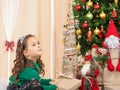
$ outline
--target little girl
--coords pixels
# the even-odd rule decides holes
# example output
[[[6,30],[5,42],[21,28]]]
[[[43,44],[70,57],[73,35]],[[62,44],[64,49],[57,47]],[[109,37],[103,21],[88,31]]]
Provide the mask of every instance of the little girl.
[[[42,61],[41,58],[41,49],[40,44],[37,38],[33,35],[29,35],[31,34],[24,36],[20,38],[19,39],[17,43],[16,55],[16,59],[14,61],[14,66],[12,70],[12,75],[9,80],[10,80],[9,84],[12,85],[16,85],[20,86],[26,82],[33,79],[37,79],[40,83],[42,88],[44,89],[42,90],[56,90],[56,85],[48,83],[51,82],[51,79],[44,79],[40,77],[40,74],[45,74],[44,67],[45,66]]]

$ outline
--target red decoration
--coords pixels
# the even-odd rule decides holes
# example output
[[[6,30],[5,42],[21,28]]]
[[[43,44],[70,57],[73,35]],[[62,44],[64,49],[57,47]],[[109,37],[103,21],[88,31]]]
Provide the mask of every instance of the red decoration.
[[[120,57],[117,65],[116,70],[116,71],[120,72]]]
[[[11,51],[13,51],[14,43],[14,41],[9,42],[11,41],[7,41],[5,42],[6,50],[7,52],[10,48]]]
[[[88,41],[89,43],[92,39],[92,32],[90,28],[89,27],[88,35],[87,33]]]
[[[112,61],[113,60],[109,59],[107,61],[107,66],[108,70],[112,72],[113,70],[114,72],[114,67],[112,63]]]
[[[85,21],[82,25],[83,30],[84,29],[88,28],[88,23]]]
[[[98,45],[94,44],[93,43],[92,48],[93,48],[97,49],[98,47]]]
[[[92,61],[92,55],[87,55],[85,56],[84,57],[85,62],[87,60]]]
[[[102,39],[103,39],[103,32],[104,30],[102,26],[100,31],[99,38]]]
[[[109,47],[103,43],[105,42],[102,42],[102,46],[106,49]]]
[[[80,5],[76,5],[76,11],[77,11],[81,10],[81,6]]]
[[[119,26],[120,24],[120,19],[118,22]]]
[[[81,0],[81,2],[86,2],[86,0]]]
[[[102,55],[102,53],[99,49],[98,45],[94,44],[93,46],[92,44],[92,48],[93,48],[97,51],[94,51],[98,54],[96,55]]]
[[[100,5],[98,3],[94,5],[94,10],[98,10],[100,7]]]
[[[108,57],[107,62],[107,66],[108,70],[112,72],[113,70],[114,72],[114,66],[113,66],[110,54],[109,49],[108,49],[106,53],[107,57]]]
[[[117,13],[115,9],[114,8],[111,14],[111,17],[116,18],[117,17]]]

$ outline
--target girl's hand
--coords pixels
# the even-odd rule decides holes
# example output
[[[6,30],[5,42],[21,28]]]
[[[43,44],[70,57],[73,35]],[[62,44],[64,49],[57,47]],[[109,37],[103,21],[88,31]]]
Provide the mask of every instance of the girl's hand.
[[[58,82],[52,79],[50,83],[51,84],[55,84],[57,86],[58,83],[56,83]]]
[[[55,82],[55,80],[53,79],[51,79],[51,82]]]

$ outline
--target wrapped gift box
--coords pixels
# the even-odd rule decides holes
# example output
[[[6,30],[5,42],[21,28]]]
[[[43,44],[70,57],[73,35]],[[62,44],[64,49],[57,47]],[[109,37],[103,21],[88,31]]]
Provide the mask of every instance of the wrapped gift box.
[[[58,90],[74,90],[78,89],[81,85],[81,80],[75,79],[67,79],[63,78],[61,79],[56,79],[57,87],[58,85]]]
[[[107,85],[109,86],[105,86],[105,90],[120,90],[120,86],[114,85]]]

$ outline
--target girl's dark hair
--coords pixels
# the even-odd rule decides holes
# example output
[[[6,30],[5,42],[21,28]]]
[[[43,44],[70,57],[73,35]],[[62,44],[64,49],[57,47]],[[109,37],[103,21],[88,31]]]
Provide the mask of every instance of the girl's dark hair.
[[[16,54],[16,59],[14,61],[14,66],[12,70],[12,73],[14,77],[16,82],[18,81],[18,74],[23,68],[28,67],[33,67],[34,69],[33,62],[32,64],[31,60],[26,60],[28,59],[24,56],[23,52],[26,48],[27,46],[27,42],[29,38],[34,37],[36,36],[29,34],[25,36],[20,38],[17,43]],[[45,66],[41,59],[41,56],[39,56],[39,59],[38,57],[37,61],[41,69],[42,74],[44,75],[45,73],[44,68]]]

